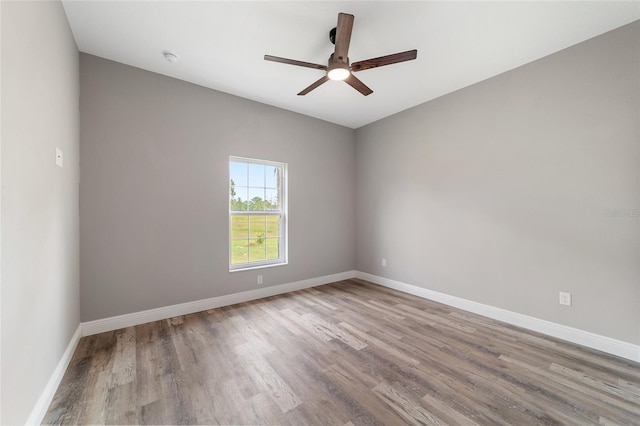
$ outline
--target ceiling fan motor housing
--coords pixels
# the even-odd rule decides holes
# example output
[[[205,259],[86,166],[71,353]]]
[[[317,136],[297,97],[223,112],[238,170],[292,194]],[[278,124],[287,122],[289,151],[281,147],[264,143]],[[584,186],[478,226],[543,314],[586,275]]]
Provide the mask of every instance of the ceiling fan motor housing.
[[[350,74],[350,70],[349,68],[348,57],[346,62],[339,61],[334,58],[334,54],[331,54],[328,62],[327,73],[328,78],[332,80],[345,80]]]

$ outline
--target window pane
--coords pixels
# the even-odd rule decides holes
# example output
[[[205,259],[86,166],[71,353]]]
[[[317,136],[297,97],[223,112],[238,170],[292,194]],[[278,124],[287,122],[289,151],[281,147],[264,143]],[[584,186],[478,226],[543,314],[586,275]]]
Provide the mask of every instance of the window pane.
[[[234,188],[230,186],[230,207],[231,211],[246,211],[248,208],[248,202],[247,204],[248,196],[248,188],[246,187],[237,186]]]
[[[248,199],[249,201],[248,206],[249,210],[256,211],[260,211],[264,210],[264,188],[248,188]]]
[[[265,166],[260,164],[248,164],[249,170],[249,182],[248,186],[253,187],[265,187]]]
[[[266,166],[265,173],[265,187],[274,189],[278,188],[279,174],[279,168],[275,166]]]
[[[244,163],[231,161],[230,164],[230,180],[233,180],[236,186],[249,186],[247,178],[248,178],[248,164]]]
[[[265,192],[265,210],[279,210],[278,195],[278,190],[276,189],[266,189]]]
[[[266,237],[278,237],[280,234],[280,228],[279,230],[280,222],[280,217],[278,216],[268,215],[270,216],[266,216]]]
[[[236,240],[240,239],[247,240],[249,237],[249,216],[231,216],[231,239]]]
[[[279,238],[267,238],[266,241],[266,255],[268,260],[277,259],[279,258]]]
[[[283,209],[286,204],[286,183],[285,181],[287,164],[235,157],[229,157],[229,180],[230,236],[230,271],[282,263],[286,262],[286,230],[283,226],[286,220]]]
[[[234,264],[247,263],[249,260],[249,244],[248,240],[231,240],[231,263]]]
[[[266,216],[251,216],[249,220],[250,228],[250,238],[264,239],[266,235]]]
[[[261,261],[265,260],[265,248],[266,246],[264,237],[257,239],[249,239],[249,258],[251,262]]]

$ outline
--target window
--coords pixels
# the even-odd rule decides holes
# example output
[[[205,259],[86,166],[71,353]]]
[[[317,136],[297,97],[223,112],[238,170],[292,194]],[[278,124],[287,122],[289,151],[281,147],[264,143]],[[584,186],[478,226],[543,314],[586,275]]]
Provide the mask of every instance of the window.
[[[283,264],[287,263],[286,211],[286,164],[282,163],[236,157],[230,157],[229,164],[229,245],[230,271]]]

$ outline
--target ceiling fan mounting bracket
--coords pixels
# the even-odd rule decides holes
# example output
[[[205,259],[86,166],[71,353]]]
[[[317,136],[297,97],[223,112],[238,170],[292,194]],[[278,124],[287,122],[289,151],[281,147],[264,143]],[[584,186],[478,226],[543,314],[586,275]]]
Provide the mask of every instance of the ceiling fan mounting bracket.
[[[334,28],[330,30],[329,35],[329,39],[331,43],[335,45],[335,41],[337,29],[337,27],[334,27]]]

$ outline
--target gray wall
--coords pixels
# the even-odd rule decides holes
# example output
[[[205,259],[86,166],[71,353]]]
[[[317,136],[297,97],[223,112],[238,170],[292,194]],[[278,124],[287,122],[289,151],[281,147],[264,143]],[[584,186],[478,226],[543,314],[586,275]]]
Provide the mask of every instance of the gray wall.
[[[81,185],[80,189],[81,281],[82,320],[86,321],[249,290],[257,288],[256,275],[263,274],[265,287],[352,270],[355,265],[355,142],[356,131],[89,55],[81,53]],[[228,273],[228,159],[229,155],[288,162],[289,184],[289,264],[255,271]]]
[[[640,22],[634,23],[514,70],[359,129],[356,134],[357,182],[357,265],[358,270],[634,343],[640,343],[639,217],[606,217],[606,209],[640,209],[639,155],[640,141]],[[573,293],[573,307],[558,305],[558,291]],[[388,260],[387,268],[379,266],[382,257]]]
[[[20,424],[26,421],[79,324],[78,209],[79,84],[78,52],[60,2],[2,2],[2,77],[2,156],[1,160],[2,200],[2,305],[1,324],[2,368],[1,391],[2,424]],[[55,165],[55,147],[62,148],[64,155],[64,169]]]

